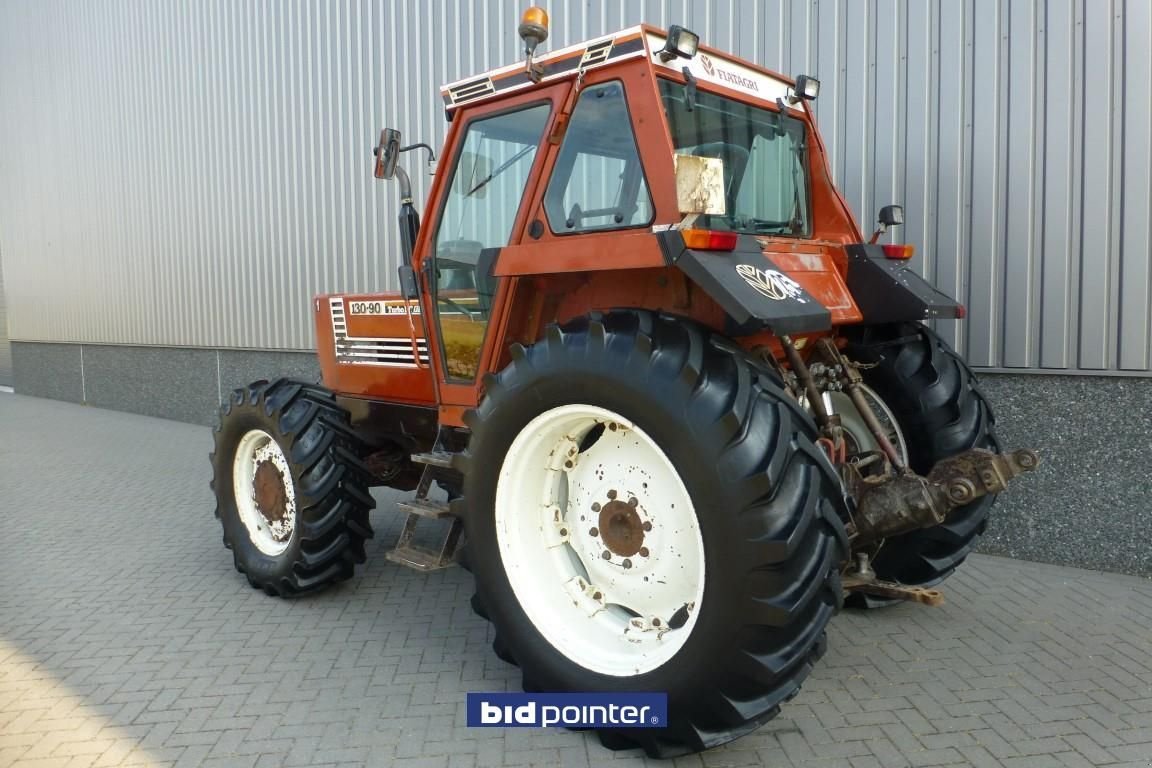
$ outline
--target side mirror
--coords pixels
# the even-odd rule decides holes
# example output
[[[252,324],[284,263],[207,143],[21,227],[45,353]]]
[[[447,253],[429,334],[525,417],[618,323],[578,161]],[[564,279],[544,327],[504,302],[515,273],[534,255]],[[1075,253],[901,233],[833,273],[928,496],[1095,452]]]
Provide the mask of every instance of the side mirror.
[[[394,177],[396,169],[400,147],[401,134],[398,130],[387,128],[381,131],[379,142],[373,151],[376,158],[374,174],[377,179],[390,179]]]
[[[885,227],[900,225],[904,224],[904,214],[902,206],[898,205],[888,205],[880,209],[879,216],[879,223]]]

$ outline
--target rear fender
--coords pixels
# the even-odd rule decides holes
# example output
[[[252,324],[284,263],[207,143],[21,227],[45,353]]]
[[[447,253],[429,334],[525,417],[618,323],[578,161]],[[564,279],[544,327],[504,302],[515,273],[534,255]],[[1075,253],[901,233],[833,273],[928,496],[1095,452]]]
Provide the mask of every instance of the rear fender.
[[[963,305],[941,292],[908,267],[908,261],[886,258],[881,245],[853,244],[845,247],[849,258],[847,276],[848,287],[867,324],[961,318],[965,315]]]
[[[768,330],[777,335],[812,333],[830,330],[832,322],[832,312],[774,261],[753,236],[740,236],[733,251],[701,251],[687,248],[679,231],[669,230],[658,235],[667,262],[682,271],[724,309],[742,334]]]

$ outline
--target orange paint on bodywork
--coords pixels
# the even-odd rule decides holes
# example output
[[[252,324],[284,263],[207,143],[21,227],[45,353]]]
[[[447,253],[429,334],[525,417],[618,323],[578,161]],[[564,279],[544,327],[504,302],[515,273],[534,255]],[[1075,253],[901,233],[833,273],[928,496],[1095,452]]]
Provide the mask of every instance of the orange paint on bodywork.
[[[436,226],[468,126],[472,121],[534,103],[550,103],[551,112],[525,185],[507,246],[503,248],[493,270],[498,282],[478,360],[479,374],[471,381],[450,378],[435,328],[429,334],[430,368],[392,368],[336,362],[327,296],[317,303],[317,339],[325,384],[340,393],[403,403],[439,404],[442,423],[461,426],[464,410],[479,403],[484,375],[508,365],[510,344],[537,342],[548,324],[611,308],[644,308],[687,317],[724,333],[729,320],[721,307],[665,258],[653,229],[679,225],[684,218],[678,209],[671,139],[658,84],[660,78],[685,83],[682,73],[653,65],[650,50],[646,54],[609,62],[585,72],[580,88],[615,80],[622,84],[651,202],[652,221],[639,228],[582,234],[552,232],[544,207],[544,191],[559,156],[570,105],[576,104],[576,72],[508,93],[499,92],[451,107],[451,123],[442,153],[441,169],[432,183],[412,261],[421,286],[421,316],[415,318],[418,334],[424,334],[423,318],[435,317],[426,259],[432,258]],[[811,234],[808,238],[759,237],[765,255],[831,311],[832,326],[861,322],[861,315],[846,286],[847,258],[843,245],[863,240],[847,204],[832,182],[827,155],[806,102],[784,107],[789,115],[808,124],[808,170],[811,195]],[[395,338],[409,335],[407,317],[356,317],[348,332]],[[718,83],[700,81],[697,88],[777,111],[777,103]],[[778,341],[768,332],[736,337],[736,343],[783,357]],[[396,293],[345,297],[349,300],[399,299]],[[740,62],[754,70],[790,83],[790,79],[748,62]],[[511,69],[491,76],[498,84],[520,75]],[[659,30],[645,25],[640,33],[617,39],[617,44]],[[702,45],[700,51],[728,56]],[[558,57],[568,61],[580,53],[568,53]]]

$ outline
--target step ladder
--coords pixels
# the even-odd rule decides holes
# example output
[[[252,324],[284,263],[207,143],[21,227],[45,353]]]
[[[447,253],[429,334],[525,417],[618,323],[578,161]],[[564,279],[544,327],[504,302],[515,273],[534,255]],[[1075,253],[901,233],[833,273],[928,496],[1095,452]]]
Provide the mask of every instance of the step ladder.
[[[407,501],[398,502],[398,507],[407,515],[395,548],[385,555],[389,561],[423,572],[437,571],[455,565],[456,550],[463,527],[461,521],[449,512],[449,501],[437,501],[427,497],[433,483],[438,480],[450,482],[458,488],[462,483],[462,475],[451,465],[455,454],[441,449],[439,438],[432,452],[412,454],[410,459],[415,463],[422,464],[424,468],[414,498]],[[439,546],[434,549],[415,544],[414,540],[418,525],[422,520],[451,520]]]

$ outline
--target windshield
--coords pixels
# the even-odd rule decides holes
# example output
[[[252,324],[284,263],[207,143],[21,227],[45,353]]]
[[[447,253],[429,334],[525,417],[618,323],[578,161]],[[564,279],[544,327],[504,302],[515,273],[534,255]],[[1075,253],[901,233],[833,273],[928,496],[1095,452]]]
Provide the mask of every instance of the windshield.
[[[690,109],[685,85],[660,79],[660,90],[675,152],[723,160],[726,198],[726,215],[702,215],[698,221],[701,227],[758,234],[802,236],[810,233],[810,209],[807,179],[806,133],[803,121],[698,89]]]

